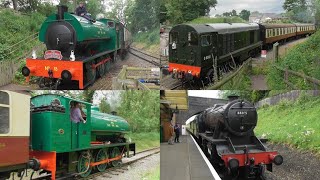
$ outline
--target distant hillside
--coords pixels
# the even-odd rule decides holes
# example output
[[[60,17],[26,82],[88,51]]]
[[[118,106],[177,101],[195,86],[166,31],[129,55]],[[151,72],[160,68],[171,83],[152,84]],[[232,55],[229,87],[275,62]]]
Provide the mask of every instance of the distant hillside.
[[[196,24],[211,23],[243,23],[247,22],[239,17],[220,17],[216,18],[204,17],[200,17],[198,18],[193,20],[189,22],[186,23],[192,24]]]
[[[278,105],[265,107],[258,110],[258,124],[255,130],[256,134],[261,137],[268,138],[271,142],[291,145],[300,149],[314,151],[320,155],[320,143],[319,139],[320,135],[320,125],[319,121],[320,111],[320,97],[310,97],[306,95],[302,95],[299,99],[295,101],[281,101]]]

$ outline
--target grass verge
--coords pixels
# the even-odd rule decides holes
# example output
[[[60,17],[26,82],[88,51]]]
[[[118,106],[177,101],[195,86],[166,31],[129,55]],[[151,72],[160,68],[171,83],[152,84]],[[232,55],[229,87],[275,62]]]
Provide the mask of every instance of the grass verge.
[[[145,132],[141,133],[130,133],[126,135],[126,137],[131,139],[131,141],[136,143],[136,150],[137,152],[149,149],[151,148],[160,147],[160,133],[158,132]]]
[[[268,138],[272,143],[276,143],[287,144],[302,150],[306,150],[314,152],[318,155],[320,155],[320,124],[319,120],[320,110],[320,97],[312,97],[305,95],[301,95],[299,99],[295,101],[281,101],[278,105],[272,106],[267,106],[262,108],[258,110],[258,118],[259,116],[258,124],[255,130],[256,134],[261,137]]]
[[[159,180],[160,178],[160,165],[159,165],[154,169],[153,169],[142,176],[142,180]]]
[[[274,65],[283,69],[287,68],[294,71],[305,74],[305,75],[313,77],[320,80],[320,73],[319,69],[320,63],[320,31],[318,31],[304,42],[295,46],[292,48],[290,48],[285,57],[280,58]],[[268,76],[268,84],[271,89],[287,89],[286,85],[283,80],[284,72],[279,71],[274,67],[270,65]],[[291,75],[289,77],[289,81],[293,84],[299,89],[313,89],[314,87],[309,83],[302,78]]]
[[[153,54],[159,54],[160,42],[160,40],[159,29],[154,29],[154,30],[146,32],[142,32],[135,34],[133,38],[133,42],[132,46],[143,50]]]

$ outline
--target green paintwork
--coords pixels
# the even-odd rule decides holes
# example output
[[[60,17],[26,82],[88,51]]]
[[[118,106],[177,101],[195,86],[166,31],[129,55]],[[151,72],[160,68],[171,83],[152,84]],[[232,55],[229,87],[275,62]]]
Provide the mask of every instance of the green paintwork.
[[[124,119],[118,116],[116,116],[100,112],[95,109],[91,111],[92,117],[91,116],[92,122],[92,132],[96,132],[100,134],[102,134],[100,133],[106,134],[109,132],[114,133],[112,132],[116,132],[127,133],[129,130],[129,126],[128,122]]]
[[[32,124],[32,132],[31,136],[32,140],[32,150],[55,151],[58,153],[63,152],[68,152],[72,151],[76,149],[85,149],[90,147],[91,133],[91,104],[62,96],[56,95],[49,95],[42,95],[33,97],[31,101],[34,107],[38,107],[50,105],[53,99],[57,99],[61,102],[61,106],[65,108],[65,112],[57,112],[48,110],[40,112],[31,112]],[[87,123],[75,123],[71,122],[70,117],[70,101],[75,101],[80,102],[84,105],[87,113]]]
[[[90,103],[85,102],[62,96],[58,95],[46,94],[33,97],[31,101],[33,105],[37,108],[50,105],[50,104],[54,99],[58,99],[63,107],[65,108],[65,112],[58,112],[51,110],[47,110],[39,112],[31,112],[32,120],[32,132],[31,136],[32,140],[32,149],[37,150],[63,152],[69,152],[77,150],[92,148],[89,142],[96,139],[96,135],[120,135],[129,131],[129,125],[127,121],[120,117],[108,114],[102,113],[99,111],[98,107],[92,107]],[[87,123],[73,123],[70,119],[70,102],[75,101],[83,104],[83,110],[87,117]]]
[[[76,32],[77,44],[83,43],[91,39],[108,38],[108,40],[98,41],[90,44],[91,48],[95,50],[100,52],[108,50],[116,50],[120,49],[119,42],[119,37],[121,41],[121,35],[125,29],[119,28],[118,32],[116,27],[120,26],[122,27],[120,23],[116,21],[108,19],[100,19],[93,23],[82,17],[72,14],[65,12],[64,15],[64,21],[69,22]],[[58,22],[56,14],[52,14],[44,21],[41,27],[39,34],[39,40],[44,43],[46,32],[50,24]],[[108,22],[114,22],[115,26],[113,27],[108,27]]]

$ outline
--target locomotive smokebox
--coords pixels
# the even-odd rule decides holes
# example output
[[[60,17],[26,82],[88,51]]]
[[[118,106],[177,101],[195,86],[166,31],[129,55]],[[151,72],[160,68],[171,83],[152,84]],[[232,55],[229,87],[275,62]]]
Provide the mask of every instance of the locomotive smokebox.
[[[57,20],[61,20],[64,19],[64,13],[67,12],[68,12],[68,7],[63,5],[58,5],[57,8],[58,8],[57,19]]]

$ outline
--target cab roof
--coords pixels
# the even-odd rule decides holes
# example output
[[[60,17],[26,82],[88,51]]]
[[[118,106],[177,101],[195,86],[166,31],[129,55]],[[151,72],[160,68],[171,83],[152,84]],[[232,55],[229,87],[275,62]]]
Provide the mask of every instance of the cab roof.
[[[207,33],[216,32],[219,34],[224,34],[241,32],[254,30],[258,30],[259,29],[259,25],[256,23],[214,23],[212,24],[187,24],[177,25],[176,27],[180,27],[187,26],[192,27],[197,33],[202,34]],[[175,28],[175,27],[173,28],[174,30]]]

